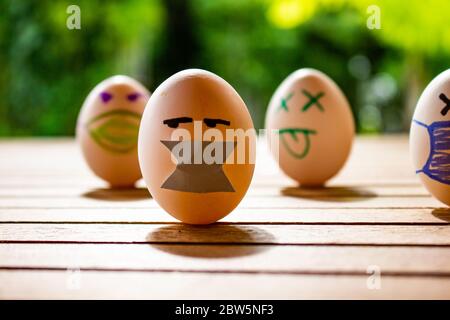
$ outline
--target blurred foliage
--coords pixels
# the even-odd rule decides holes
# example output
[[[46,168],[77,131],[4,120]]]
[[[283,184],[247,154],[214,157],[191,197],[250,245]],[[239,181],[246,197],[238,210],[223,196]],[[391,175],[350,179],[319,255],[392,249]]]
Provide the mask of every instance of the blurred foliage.
[[[407,128],[417,97],[432,78],[447,68],[447,62],[450,57],[450,29],[446,25],[446,13],[450,8],[450,2],[443,0],[242,0],[136,0],[122,1],[2,0],[0,4],[0,93],[3,98],[0,102],[0,136],[38,135],[73,135],[79,109],[90,90],[100,81],[114,74],[127,74],[141,81],[152,91],[170,75],[185,68],[198,67],[217,73],[233,85],[247,103],[257,127],[262,127],[266,108],[272,94],[283,79],[298,68],[310,67],[324,71],[336,81],[350,100],[359,132],[399,132]],[[70,30],[66,27],[67,7],[76,3],[81,9],[81,30]],[[381,13],[381,29],[370,30],[366,25],[371,5],[378,5]]]

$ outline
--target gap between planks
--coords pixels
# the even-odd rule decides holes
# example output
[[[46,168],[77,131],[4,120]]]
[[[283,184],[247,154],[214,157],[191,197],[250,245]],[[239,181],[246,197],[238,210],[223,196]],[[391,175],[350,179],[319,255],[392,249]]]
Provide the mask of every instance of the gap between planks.
[[[236,275],[277,275],[300,276],[310,275],[314,276],[368,276],[369,272],[324,271],[273,271],[263,270],[259,271],[235,270],[212,270],[208,269],[202,270],[196,270],[164,269],[142,269],[134,268],[128,269],[106,268],[87,268],[71,267],[67,268],[63,267],[19,267],[21,266],[4,267],[0,266],[0,271],[61,271],[72,272],[76,271],[85,272],[104,272],[125,273],[129,272],[138,273],[168,273],[191,274],[214,274],[225,275],[229,274]],[[450,272],[428,272],[424,273],[418,272],[386,272],[382,274],[384,277],[425,278],[437,278],[450,279]]]

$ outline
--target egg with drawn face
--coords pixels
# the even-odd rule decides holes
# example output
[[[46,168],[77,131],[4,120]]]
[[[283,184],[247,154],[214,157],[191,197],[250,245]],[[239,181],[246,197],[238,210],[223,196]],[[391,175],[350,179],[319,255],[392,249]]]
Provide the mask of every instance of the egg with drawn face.
[[[283,172],[290,177],[306,187],[315,187],[324,185],[326,181],[335,176],[345,163],[351,150],[355,129],[353,117],[348,101],[337,85],[327,76],[323,73],[312,69],[300,69],[286,78],[277,89],[271,99],[266,116],[266,126],[270,149]]]
[[[137,148],[138,131],[141,117],[150,94],[144,86],[130,77],[119,75],[107,79],[98,84],[90,93],[83,104],[77,121],[76,136],[87,164],[96,175],[109,183],[111,187],[130,187],[141,178],[141,174],[138,161]]]
[[[422,182],[429,192],[440,201],[450,206],[450,68],[436,77],[426,88],[419,99],[414,113],[410,131],[410,150],[416,171]]]
[[[139,133],[139,160],[143,177],[152,196],[164,210],[179,220],[189,224],[207,224],[215,222],[230,213],[239,203],[247,191],[252,178],[254,169],[256,136],[250,115],[245,104],[233,87],[220,77],[207,71],[196,69],[188,69],[180,72],[170,77],[157,88],[150,99],[144,112]]]

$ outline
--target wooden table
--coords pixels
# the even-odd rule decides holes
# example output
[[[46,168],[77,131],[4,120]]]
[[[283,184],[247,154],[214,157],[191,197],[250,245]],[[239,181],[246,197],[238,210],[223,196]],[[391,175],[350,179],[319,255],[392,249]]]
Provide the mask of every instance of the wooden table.
[[[344,170],[325,190],[302,190],[280,173],[262,144],[259,149],[256,173],[250,190],[238,208],[218,224],[206,227],[191,227],[179,223],[161,209],[144,188],[125,191],[110,191],[89,172],[74,141],[69,139],[55,140],[2,140],[0,144],[0,298],[74,298],[229,299],[362,298],[450,298],[450,211],[427,193],[418,180],[410,163],[406,136],[358,137],[352,155]]]

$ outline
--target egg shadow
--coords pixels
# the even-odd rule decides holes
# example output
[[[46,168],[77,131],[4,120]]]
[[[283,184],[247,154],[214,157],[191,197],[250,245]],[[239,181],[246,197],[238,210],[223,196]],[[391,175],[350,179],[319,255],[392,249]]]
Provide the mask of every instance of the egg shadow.
[[[438,209],[434,209],[431,213],[433,216],[441,220],[446,222],[450,222],[450,208],[436,208]]]
[[[188,257],[205,259],[226,258],[233,258],[258,254],[269,249],[265,244],[273,243],[275,239],[273,235],[259,228],[252,226],[235,226],[221,223],[204,226],[197,226],[181,224],[176,224],[159,228],[150,233],[146,238],[152,247],[169,254]]]
[[[143,200],[151,198],[151,196],[147,188],[142,188],[131,187],[127,188],[97,188],[82,194],[82,197],[92,199],[106,201],[132,201]]]
[[[377,194],[371,191],[367,190],[363,188],[349,187],[318,187],[314,188],[300,187],[289,187],[281,189],[281,195],[290,197],[294,197],[316,201],[327,202],[352,202],[365,201],[379,196]]]

